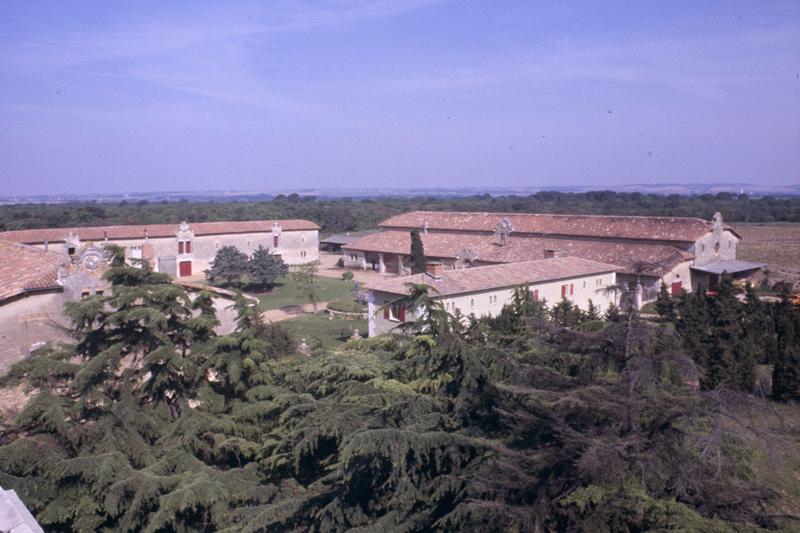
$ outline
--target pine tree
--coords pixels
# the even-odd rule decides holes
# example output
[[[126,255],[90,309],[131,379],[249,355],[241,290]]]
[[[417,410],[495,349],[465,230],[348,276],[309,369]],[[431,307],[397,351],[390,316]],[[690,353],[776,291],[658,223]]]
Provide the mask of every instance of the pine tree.
[[[229,245],[220,248],[217,252],[214,259],[211,264],[209,269],[205,271],[208,280],[212,283],[220,283],[225,285],[237,287],[242,285],[243,278],[248,272],[248,259],[246,255],[238,250],[235,246]]]
[[[410,258],[412,274],[426,273],[426,259],[422,240],[418,230],[415,229],[410,232],[411,237]]]
[[[284,276],[288,273],[288,268],[280,256],[270,254],[268,250],[259,245],[250,258],[247,263],[247,272],[252,288],[259,290],[265,290],[271,288],[274,284],[277,278]]]

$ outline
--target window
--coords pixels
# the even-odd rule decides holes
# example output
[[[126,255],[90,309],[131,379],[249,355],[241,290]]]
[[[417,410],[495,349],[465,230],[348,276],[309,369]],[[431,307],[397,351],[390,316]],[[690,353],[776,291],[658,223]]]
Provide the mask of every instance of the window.
[[[351,261],[355,261],[354,262],[358,260],[358,258],[357,254],[350,254],[350,257]]]
[[[568,285],[565,284],[561,286],[561,299],[566,298],[568,289]]]
[[[178,252],[179,254],[183,254],[184,252],[184,242],[182,241],[178,241]]]
[[[301,238],[301,243],[305,244],[306,242],[306,237],[304,236],[302,237]]]
[[[570,284],[569,292],[570,296],[573,296],[574,292],[574,284]]]
[[[405,321],[405,307],[400,303],[395,303],[389,307],[389,319],[391,320],[403,322]]]
[[[273,246],[274,248],[278,248],[279,246],[279,236],[277,235],[273,235]]]
[[[596,286],[601,286],[602,284],[602,278],[597,278],[596,281]]]
[[[307,254],[307,252],[305,251],[300,251],[300,256],[301,258],[305,258]]]
[[[533,298],[534,300],[538,300],[539,298],[539,291],[538,289],[534,289],[532,292]]]
[[[583,288],[586,288],[586,281],[583,281]]]
[[[185,244],[185,249],[187,254],[193,253],[192,252],[192,242],[190,241],[186,241]]]
[[[219,241],[215,241],[215,248],[218,249],[219,249],[220,245]]]
[[[471,298],[470,301],[470,308],[474,308],[474,299]]]

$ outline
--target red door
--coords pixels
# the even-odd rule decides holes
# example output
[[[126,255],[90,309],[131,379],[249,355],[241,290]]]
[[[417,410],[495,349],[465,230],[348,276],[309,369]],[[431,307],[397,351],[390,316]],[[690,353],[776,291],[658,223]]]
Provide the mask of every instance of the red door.
[[[683,282],[679,281],[671,284],[671,296],[675,296],[679,295],[682,291],[682,283]]]
[[[179,274],[181,277],[188,276],[192,275],[192,261],[183,261],[179,263]]]

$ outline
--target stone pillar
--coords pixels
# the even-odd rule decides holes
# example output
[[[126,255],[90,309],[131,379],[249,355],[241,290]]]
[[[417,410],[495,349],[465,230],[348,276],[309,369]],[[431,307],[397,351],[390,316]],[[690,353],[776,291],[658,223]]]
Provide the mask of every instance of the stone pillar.
[[[385,273],[386,269],[385,263],[384,260],[384,256],[383,252],[378,254],[379,262],[379,272],[381,273]]]

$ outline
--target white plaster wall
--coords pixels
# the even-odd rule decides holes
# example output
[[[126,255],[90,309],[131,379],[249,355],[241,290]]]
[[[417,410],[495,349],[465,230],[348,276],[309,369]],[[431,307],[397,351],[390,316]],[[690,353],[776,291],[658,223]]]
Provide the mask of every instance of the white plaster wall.
[[[692,289],[691,269],[692,261],[686,261],[678,265],[661,278],[670,290],[672,283],[681,281],[683,290],[687,292],[692,292],[693,288]]]
[[[735,260],[738,243],[738,238],[731,232],[727,230],[717,231],[710,232],[696,241],[693,252],[695,256],[695,264],[699,266],[716,262],[721,261]],[[719,253],[715,252],[715,243],[720,242]]]
[[[604,312],[614,300],[614,295],[605,292],[605,288],[616,283],[616,273],[606,273],[589,276],[572,278],[528,285],[531,291],[538,290],[538,298],[546,300],[547,306],[551,307],[561,301],[561,286],[567,285],[567,298],[583,310],[588,309],[590,299],[600,312]],[[477,317],[488,316],[497,316],[504,306],[512,301],[514,286],[497,289],[449,296],[438,298],[451,314],[458,309],[464,317],[473,314]],[[376,292],[370,292],[369,315],[369,335],[373,336],[388,332],[398,325],[398,321],[384,318],[383,311],[375,313],[384,304],[397,299],[398,295]],[[407,310],[406,320],[412,320],[415,315]],[[569,284],[574,286],[573,296],[569,295]],[[497,297],[495,303],[493,296]]]
[[[223,246],[232,245],[249,255],[261,245],[274,253],[279,253],[287,264],[295,265],[319,260],[319,239],[317,230],[288,231],[284,230],[280,236],[278,249],[273,247],[273,237],[271,232],[195,236],[192,245],[192,254],[178,254],[178,241],[176,236],[168,237],[99,241],[94,241],[95,245],[115,244],[125,248],[150,244],[154,249],[153,268],[157,268],[157,257],[162,256],[176,256],[177,262],[192,260],[192,274],[199,274],[210,267],[218,249]],[[51,243],[50,247],[60,250],[63,243]],[[44,244],[38,246],[44,249]]]
[[[351,269],[358,269],[365,270],[367,267],[366,257],[364,252],[360,251],[349,250],[343,249],[342,255],[343,267]]]

